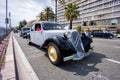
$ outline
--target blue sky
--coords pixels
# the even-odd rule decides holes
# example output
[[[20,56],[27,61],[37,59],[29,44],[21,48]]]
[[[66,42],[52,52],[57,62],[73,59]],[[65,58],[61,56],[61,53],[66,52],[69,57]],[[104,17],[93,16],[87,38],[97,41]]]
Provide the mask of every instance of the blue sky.
[[[36,16],[47,6],[51,7],[53,10],[54,12],[54,7],[53,0],[8,0],[8,12],[11,12],[12,26],[16,26],[18,25],[20,21],[24,20],[24,19],[28,21],[36,19]],[[5,16],[6,12],[5,8],[6,4],[5,5],[6,1],[7,0],[0,0],[0,26],[6,27],[5,26]]]

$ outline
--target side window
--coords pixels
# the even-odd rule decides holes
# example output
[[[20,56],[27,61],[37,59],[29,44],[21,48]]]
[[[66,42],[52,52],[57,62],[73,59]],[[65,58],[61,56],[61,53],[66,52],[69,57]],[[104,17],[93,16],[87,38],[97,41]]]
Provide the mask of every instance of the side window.
[[[99,33],[104,33],[104,32],[100,30]]]
[[[35,31],[40,31],[41,29],[41,25],[39,24],[35,24]]]
[[[97,31],[93,31],[93,34],[99,33]]]

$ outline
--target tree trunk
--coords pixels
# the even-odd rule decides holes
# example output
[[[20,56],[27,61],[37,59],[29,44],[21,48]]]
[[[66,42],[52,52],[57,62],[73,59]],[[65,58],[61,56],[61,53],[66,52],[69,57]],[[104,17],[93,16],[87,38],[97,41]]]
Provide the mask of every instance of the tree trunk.
[[[72,29],[72,20],[70,20],[70,25],[69,29]]]
[[[47,16],[47,22],[48,20],[48,14]]]

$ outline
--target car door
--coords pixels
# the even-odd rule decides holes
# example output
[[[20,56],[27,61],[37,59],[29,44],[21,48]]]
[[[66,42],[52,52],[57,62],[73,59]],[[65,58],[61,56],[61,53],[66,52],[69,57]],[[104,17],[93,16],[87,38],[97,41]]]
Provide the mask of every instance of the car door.
[[[30,34],[30,39],[32,43],[36,44],[36,38],[35,33],[36,35],[35,28],[35,24],[34,24],[31,29]]]
[[[95,33],[96,38],[97,37],[101,37],[102,35],[101,36],[101,31],[100,30],[96,30]]]
[[[99,36],[97,37],[103,37],[104,35],[103,31],[101,30],[99,30]]]
[[[94,37],[98,37],[98,31],[96,30],[95,29],[92,33]]]
[[[34,29],[34,40],[35,44],[41,46],[43,42],[44,38],[42,26],[40,23],[37,23],[33,26],[35,26]]]

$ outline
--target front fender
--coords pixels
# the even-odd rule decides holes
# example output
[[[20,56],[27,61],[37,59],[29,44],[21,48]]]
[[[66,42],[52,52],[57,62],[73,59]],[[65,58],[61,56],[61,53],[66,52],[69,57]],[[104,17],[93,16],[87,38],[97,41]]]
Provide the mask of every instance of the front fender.
[[[47,39],[43,45],[44,47],[48,47],[46,46],[50,43],[54,43],[58,46],[60,50],[66,51],[67,50],[71,50],[75,52],[76,52],[72,44],[69,40],[65,40],[62,36],[54,36],[54,37]]]

